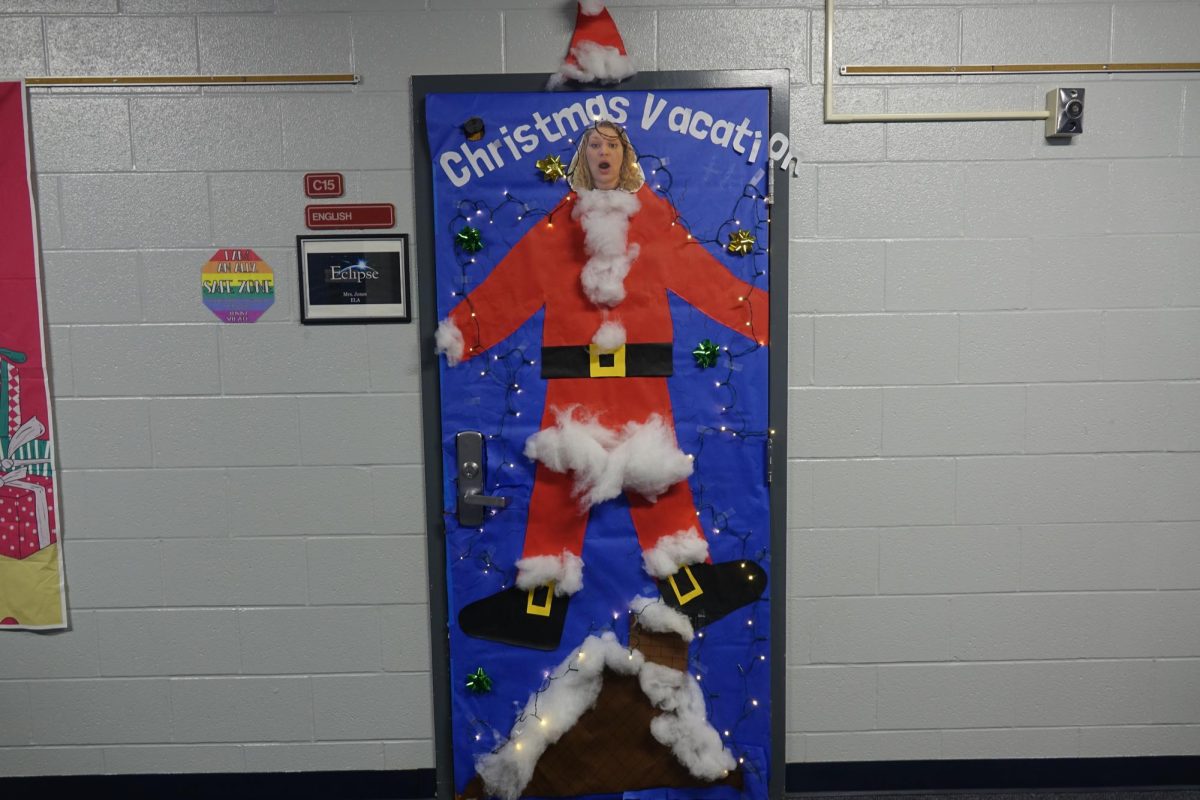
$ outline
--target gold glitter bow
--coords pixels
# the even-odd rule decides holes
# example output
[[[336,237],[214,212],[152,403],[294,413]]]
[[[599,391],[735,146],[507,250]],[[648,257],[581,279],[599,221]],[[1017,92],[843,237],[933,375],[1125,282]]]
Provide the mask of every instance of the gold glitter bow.
[[[535,165],[542,174],[544,180],[551,182],[567,177],[564,165],[558,155],[550,155],[535,162]]]
[[[731,234],[727,246],[728,252],[737,255],[745,255],[751,252],[756,241],[756,238],[748,230],[740,229]]]

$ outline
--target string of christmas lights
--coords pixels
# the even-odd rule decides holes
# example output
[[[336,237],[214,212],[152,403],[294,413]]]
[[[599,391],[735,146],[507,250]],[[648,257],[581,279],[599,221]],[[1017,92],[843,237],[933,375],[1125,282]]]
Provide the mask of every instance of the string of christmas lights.
[[[762,345],[754,326],[753,308],[749,307],[752,343],[733,351],[727,344],[719,349],[725,360],[726,372],[722,378],[714,382],[717,389],[724,389],[726,394],[719,411],[721,416],[736,420],[735,425],[699,426],[699,442],[694,457],[694,475],[705,475],[701,461],[707,437],[726,433],[745,442],[762,439],[769,447],[772,430],[748,430],[746,419],[738,407],[738,393],[733,380],[736,360],[759,349]],[[689,232],[689,241],[702,246],[712,245],[732,253],[731,232],[744,233],[742,217],[750,216],[749,232],[758,232],[769,222],[768,197],[747,183],[728,218],[720,224],[713,238],[703,238]],[[750,690],[751,673],[768,663],[768,654],[761,649],[770,642],[763,625],[759,624],[747,646],[746,663],[738,662],[735,666],[742,681],[744,698],[741,715],[720,732],[729,747],[736,748],[737,729],[759,708],[759,701]],[[709,529],[713,535],[732,535],[741,542],[739,557],[761,563],[768,555],[766,546],[752,554],[747,552],[753,531],[739,529],[730,524],[729,515],[705,500],[707,488],[703,481],[696,480],[695,491],[698,518],[708,513]],[[705,631],[699,630],[689,653],[688,667],[704,694],[709,708],[714,708],[720,696],[703,677],[708,671],[704,661]],[[665,196],[676,210],[681,206],[672,197],[674,178],[663,158],[648,153],[641,160],[651,160],[649,177],[654,188]],[[756,288],[768,271],[759,264],[759,258],[769,256],[767,247],[753,247],[737,256],[750,255],[752,268],[748,283]],[[751,605],[746,627],[754,628],[763,602],[761,598]],[[738,764],[761,776],[754,760],[747,761],[745,753],[734,751]],[[674,223],[693,231],[686,219],[677,211]],[[750,234],[751,243],[757,240]]]
[[[743,690],[743,699],[740,717],[720,729],[721,738],[734,754],[740,767],[749,769],[760,777],[757,764],[753,759],[747,760],[746,751],[740,748],[737,733],[740,726],[749,719],[761,706],[750,685],[752,675],[757,670],[765,668],[769,657],[769,637],[761,620],[762,598],[751,605],[746,623],[755,632],[747,644],[746,655],[734,665],[741,679]],[[708,706],[713,709],[721,698],[720,693],[711,689],[711,683],[703,681],[703,675],[707,673],[703,657],[703,652],[708,639],[703,632],[698,630],[694,647],[690,650],[688,668],[694,676],[704,695]]]

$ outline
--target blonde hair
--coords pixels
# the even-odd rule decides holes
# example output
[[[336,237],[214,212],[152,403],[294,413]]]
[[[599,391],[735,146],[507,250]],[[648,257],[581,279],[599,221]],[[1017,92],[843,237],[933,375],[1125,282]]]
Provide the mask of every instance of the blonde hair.
[[[571,187],[577,191],[594,189],[594,181],[586,161],[586,149],[591,136],[602,129],[611,129],[613,135],[619,139],[623,150],[623,154],[617,187],[626,191],[635,192],[644,184],[644,177],[634,149],[624,128],[608,120],[602,120],[584,131],[568,169],[568,180]]]

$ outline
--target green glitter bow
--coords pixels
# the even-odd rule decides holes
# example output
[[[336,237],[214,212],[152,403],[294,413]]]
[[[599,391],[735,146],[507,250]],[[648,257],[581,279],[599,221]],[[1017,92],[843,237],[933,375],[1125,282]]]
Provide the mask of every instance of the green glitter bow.
[[[698,343],[692,354],[698,367],[702,369],[712,367],[716,365],[719,352],[719,347],[709,339],[705,339]]]
[[[465,226],[456,234],[455,243],[467,253],[474,253],[479,251],[483,248],[483,244],[480,230],[471,226]]]
[[[476,671],[468,675],[466,681],[466,687],[471,691],[477,693],[486,693],[491,691],[493,682],[491,677],[485,671],[482,667],[478,667]]]

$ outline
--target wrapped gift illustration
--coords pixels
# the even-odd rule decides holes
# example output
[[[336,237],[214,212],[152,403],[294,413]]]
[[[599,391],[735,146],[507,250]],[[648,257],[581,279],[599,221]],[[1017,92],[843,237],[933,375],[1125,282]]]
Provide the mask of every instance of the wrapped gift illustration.
[[[23,559],[48,547],[54,539],[52,467],[45,427],[37,417],[21,420],[20,370],[17,365],[25,360],[24,354],[0,348],[0,406],[5,410],[6,420],[0,439],[0,555],[10,558]]]
[[[31,474],[31,468],[49,465],[49,459],[12,458],[45,432],[45,428],[35,417],[21,425],[4,447],[0,447],[0,555],[12,558],[23,559],[47,547],[54,539],[51,512],[52,485],[49,478]]]
[[[28,467],[28,475],[48,478],[52,476],[49,439],[35,438],[14,446],[11,441],[22,424],[20,370],[17,365],[25,362],[24,354],[0,347],[0,407],[6,410],[5,424],[0,431],[0,453],[3,457],[24,462]]]

